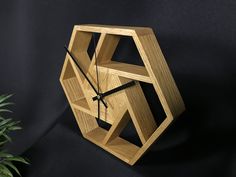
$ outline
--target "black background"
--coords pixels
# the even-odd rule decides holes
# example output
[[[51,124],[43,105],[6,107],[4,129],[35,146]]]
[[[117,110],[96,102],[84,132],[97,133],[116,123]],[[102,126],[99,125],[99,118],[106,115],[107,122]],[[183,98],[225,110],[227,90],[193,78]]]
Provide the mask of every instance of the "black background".
[[[113,1],[105,0],[101,1],[57,0],[52,1],[46,0],[35,1],[29,0],[10,0],[1,2],[0,9],[0,20],[1,24],[0,33],[0,93],[14,93],[12,100],[17,104],[12,107],[14,119],[22,121],[23,130],[12,134],[15,143],[8,144],[8,150],[16,154],[22,154],[30,159],[31,165],[26,167],[19,165],[23,176],[27,177],[104,176],[122,177],[155,176],[219,176],[232,177],[236,176],[236,167],[235,138],[236,128],[235,93],[236,87],[235,80],[236,16],[236,2],[232,0],[210,0],[202,1],[196,0],[130,1]],[[187,111],[179,117],[145,156],[133,167],[129,166],[82,138],[59,82],[59,78],[65,55],[64,44],[68,44],[74,24],[84,24],[85,23],[139,26],[149,26],[154,30],[166,59],[186,104]],[[132,58],[132,52],[128,55]]]

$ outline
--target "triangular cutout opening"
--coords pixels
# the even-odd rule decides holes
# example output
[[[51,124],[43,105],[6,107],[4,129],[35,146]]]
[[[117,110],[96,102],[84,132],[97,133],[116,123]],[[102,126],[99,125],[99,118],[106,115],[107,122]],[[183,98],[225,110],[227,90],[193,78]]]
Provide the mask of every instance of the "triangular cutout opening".
[[[103,47],[103,51],[101,51],[101,56],[102,62],[98,61],[99,69],[101,72],[108,73],[128,78],[134,80],[142,81],[144,82],[151,83],[151,80],[148,73],[146,68],[145,67],[142,59],[132,37],[124,36],[107,36],[104,40],[102,45]]]
[[[144,66],[144,64],[138,50],[132,37],[126,36],[122,36],[113,55],[112,60],[113,61],[119,62],[136,65],[140,66]]]
[[[154,118],[157,125],[158,127],[166,118],[166,114],[161,103],[157,94],[152,84],[144,83],[145,82],[140,82],[140,85],[147,101]]]
[[[105,121],[101,119],[97,119],[96,117],[97,121],[97,122],[99,126],[100,127],[108,131],[111,127],[111,124],[110,124]]]
[[[142,145],[142,143],[139,137],[135,127],[131,119],[130,119],[127,124],[122,131],[119,136],[124,139],[128,141],[133,144],[134,144],[139,147],[143,146]]]
[[[90,41],[89,44],[87,51],[87,52],[89,56],[90,60],[92,60],[94,53],[95,55],[95,50],[97,46],[101,33],[92,33],[92,36]],[[97,56],[97,53],[96,54]]]
[[[119,140],[119,139],[129,144],[132,144],[137,147],[141,147],[142,145],[141,141],[139,137],[135,127],[133,123],[128,110],[126,110],[123,115],[122,117],[117,117],[116,121],[112,124],[111,128],[108,132],[103,142],[105,143],[103,144],[112,144],[112,142]]]
[[[86,99],[82,89],[81,85],[78,80],[75,73],[74,68],[73,68],[70,60],[68,60],[66,66],[64,74],[62,78],[62,83],[64,87],[65,91],[67,94],[68,98],[73,105],[75,105],[76,108],[80,109],[84,109],[89,110],[89,107]]]

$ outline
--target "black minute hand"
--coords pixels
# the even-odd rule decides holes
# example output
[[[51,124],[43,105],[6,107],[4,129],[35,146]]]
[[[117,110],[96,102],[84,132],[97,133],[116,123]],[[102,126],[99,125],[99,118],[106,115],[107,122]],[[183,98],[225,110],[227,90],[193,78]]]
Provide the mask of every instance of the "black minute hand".
[[[96,89],[92,83],[82,69],[75,59],[71,52],[70,52],[66,46],[64,46],[65,49],[72,59],[83,75],[88,82],[89,84],[97,95],[99,95],[98,91]],[[107,105],[101,97],[100,99],[106,108],[107,108]]]
[[[131,81],[127,83],[117,87],[106,92],[99,95],[100,98],[103,98],[107,96],[122,90],[132,86],[135,85],[135,81]],[[92,98],[93,100],[94,101],[98,99],[98,97],[96,96]]]

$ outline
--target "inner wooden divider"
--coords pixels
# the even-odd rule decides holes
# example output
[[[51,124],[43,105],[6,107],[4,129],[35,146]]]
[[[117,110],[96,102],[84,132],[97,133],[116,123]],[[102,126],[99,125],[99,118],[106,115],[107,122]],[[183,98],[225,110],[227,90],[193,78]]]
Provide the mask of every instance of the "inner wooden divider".
[[[76,102],[74,101],[80,100],[84,98],[84,96],[82,92],[81,88],[76,77],[73,77],[69,78],[65,79],[64,78],[63,83],[71,101],[72,102]]]
[[[84,136],[89,132],[97,128],[98,126],[98,124],[96,120],[93,115],[88,114],[82,111],[72,108],[72,109],[75,114],[76,120],[81,131]]]
[[[126,162],[129,163],[138,151],[141,148],[129,142],[122,138],[118,137],[117,137],[108,143],[107,144],[103,144],[103,141],[106,136],[108,132],[108,131],[100,127],[98,127],[85,134],[85,136],[86,138],[100,147],[104,149],[117,157]]]
[[[89,68],[90,62],[90,58],[87,52],[88,47],[92,37],[92,33],[88,32],[76,31],[74,34],[74,38],[72,43],[70,42],[71,45],[69,46],[71,51],[73,54],[76,60],[86,74]],[[85,79],[80,71],[79,73],[78,71],[78,75],[80,76],[81,81],[84,81]]]
[[[99,64],[98,67],[99,71],[102,72],[116,75],[124,77],[127,77],[131,79],[137,80],[148,83],[152,83],[152,82],[145,67],[143,66],[141,66],[130,64],[119,62],[113,61],[111,61],[107,63]]]
[[[85,112],[90,113],[90,111],[89,106],[87,102],[84,94],[80,84],[77,78],[74,70],[70,61],[69,59],[67,62],[67,63],[63,79],[62,78],[62,83],[64,87],[64,89],[68,98],[72,104],[76,109],[81,110]]]

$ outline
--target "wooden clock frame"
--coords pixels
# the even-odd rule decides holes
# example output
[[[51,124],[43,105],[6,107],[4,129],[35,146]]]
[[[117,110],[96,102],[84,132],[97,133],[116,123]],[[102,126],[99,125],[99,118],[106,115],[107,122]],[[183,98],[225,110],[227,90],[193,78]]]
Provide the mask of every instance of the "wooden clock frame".
[[[141,88],[139,82],[134,86],[122,91],[118,95],[116,99],[121,100],[124,105],[120,107],[118,111],[114,113],[113,119],[102,119],[112,125],[109,130],[101,129],[96,120],[96,113],[91,98],[92,93],[89,90],[88,84],[68,54],[66,56],[60,79],[62,85],[79,127],[82,133],[83,137],[87,139],[132,166],[148,149],[157,139],[175,118],[181,114],[185,109],[184,103],[166,62],[158,43],[154,33],[151,28],[143,27],[112,26],[98,25],[79,25],[74,27],[68,49],[76,56],[78,62],[90,78],[96,83],[94,76],[95,64],[95,57],[97,57],[99,72],[110,75],[113,82],[113,86],[118,86],[132,80],[144,82],[152,84],[157,94],[166,115],[166,117],[160,125],[157,125]],[[132,37],[142,59],[144,66],[138,66],[130,64],[116,62],[112,61],[112,57],[121,36],[128,36]],[[133,122],[142,144],[141,148],[135,145],[119,136],[130,118]],[[96,47],[97,56],[93,55],[92,61],[87,52],[93,33],[100,33],[100,37]]]

